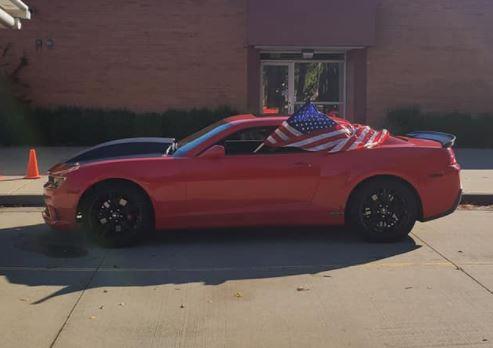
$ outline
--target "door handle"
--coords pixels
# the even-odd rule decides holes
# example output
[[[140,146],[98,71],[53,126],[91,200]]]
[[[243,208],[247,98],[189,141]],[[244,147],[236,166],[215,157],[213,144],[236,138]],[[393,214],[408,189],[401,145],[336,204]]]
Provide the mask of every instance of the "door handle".
[[[312,167],[311,163],[305,162],[297,162],[293,164],[295,165],[293,166],[298,167]]]

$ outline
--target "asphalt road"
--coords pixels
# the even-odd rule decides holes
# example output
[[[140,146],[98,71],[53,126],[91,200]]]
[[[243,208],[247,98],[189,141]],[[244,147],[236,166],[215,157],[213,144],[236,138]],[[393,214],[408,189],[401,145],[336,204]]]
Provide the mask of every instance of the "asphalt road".
[[[368,244],[342,229],[310,228],[167,232],[136,248],[115,250],[102,249],[88,243],[78,234],[54,232],[43,226],[38,209],[0,209],[0,347],[149,347],[442,347],[455,346],[482,347],[493,346],[493,211],[463,210],[443,219],[416,226],[410,238],[398,244]]]

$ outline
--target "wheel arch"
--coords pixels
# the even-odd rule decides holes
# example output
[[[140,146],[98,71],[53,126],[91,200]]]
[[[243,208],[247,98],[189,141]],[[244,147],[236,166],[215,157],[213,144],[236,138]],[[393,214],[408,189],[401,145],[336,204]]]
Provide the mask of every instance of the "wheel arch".
[[[155,227],[155,209],[153,201],[147,191],[140,185],[134,181],[128,179],[118,178],[108,178],[94,183],[85,189],[80,197],[77,205],[76,216],[76,220],[80,223],[80,213],[84,210],[84,206],[92,193],[100,187],[105,185],[118,184],[122,184],[132,186],[136,188],[143,193],[146,198],[151,209],[152,219],[153,224]]]
[[[355,185],[353,187],[346,201],[344,213],[345,219],[347,219],[349,206],[352,198],[353,198],[355,193],[364,185],[374,180],[381,179],[395,180],[407,186],[414,194],[416,201],[418,205],[418,220],[422,220],[423,216],[423,207],[421,198],[415,186],[405,179],[399,176],[390,174],[380,174],[365,178],[361,180]]]

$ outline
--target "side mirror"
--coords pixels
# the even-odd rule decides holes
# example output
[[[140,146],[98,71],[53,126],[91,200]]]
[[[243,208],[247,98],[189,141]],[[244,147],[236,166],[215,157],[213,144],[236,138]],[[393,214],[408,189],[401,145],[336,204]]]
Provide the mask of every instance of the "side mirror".
[[[212,158],[210,159],[224,157],[225,155],[225,150],[224,146],[220,145],[213,145],[205,151],[198,157],[203,158]]]

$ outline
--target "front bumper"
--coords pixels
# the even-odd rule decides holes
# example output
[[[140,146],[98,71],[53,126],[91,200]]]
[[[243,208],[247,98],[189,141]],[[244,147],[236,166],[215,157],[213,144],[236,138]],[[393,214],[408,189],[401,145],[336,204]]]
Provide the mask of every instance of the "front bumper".
[[[44,184],[44,193],[45,209],[42,213],[42,216],[46,224],[55,229],[60,230],[68,230],[76,228],[76,210],[78,199],[77,195],[66,191],[62,188],[54,188],[48,183]]]

